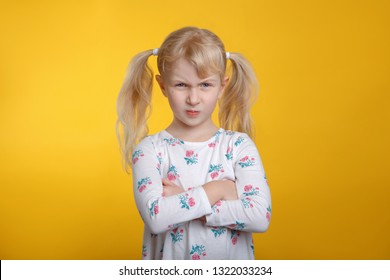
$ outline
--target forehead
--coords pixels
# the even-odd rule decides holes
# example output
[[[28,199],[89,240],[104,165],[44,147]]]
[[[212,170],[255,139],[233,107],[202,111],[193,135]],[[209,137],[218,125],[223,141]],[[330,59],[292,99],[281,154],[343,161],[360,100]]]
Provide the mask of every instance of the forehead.
[[[179,79],[177,80],[195,81],[193,82],[208,79],[219,80],[219,75],[215,73],[209,73],[205,76],[200,77],[196,68],[191,62],[183,58],[180,58],[171,65],[170,70],[166,71],[165,76],[170,79],[172,80]]]

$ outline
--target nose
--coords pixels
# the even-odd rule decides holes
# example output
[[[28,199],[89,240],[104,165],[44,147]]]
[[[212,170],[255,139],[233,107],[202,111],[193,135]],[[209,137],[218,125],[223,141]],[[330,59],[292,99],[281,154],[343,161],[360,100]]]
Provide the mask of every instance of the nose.
[[[200,102],[199,94],[196,88],[191,88],[188,93],[187,100],[186,99],[187,104],[194,106],[195,105],[199,104]]]

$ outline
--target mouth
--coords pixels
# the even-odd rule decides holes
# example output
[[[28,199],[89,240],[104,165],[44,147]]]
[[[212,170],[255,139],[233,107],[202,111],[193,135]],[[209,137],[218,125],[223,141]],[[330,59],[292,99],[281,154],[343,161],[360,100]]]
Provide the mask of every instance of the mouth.
[[[189,116],[193,116],[192,117],[199,115],[200,111],[192,110],[186,110],[186,114]]]

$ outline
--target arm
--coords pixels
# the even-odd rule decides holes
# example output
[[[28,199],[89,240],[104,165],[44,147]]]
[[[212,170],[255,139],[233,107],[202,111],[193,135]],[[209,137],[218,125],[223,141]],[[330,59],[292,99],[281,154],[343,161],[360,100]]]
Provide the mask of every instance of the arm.
[[[234,200],[238,199],[236,187],[234,182],[229,180],[217,180],[206,183],[202,186],[207,196],[210,205],[214,205],[217,202],[221,200]],[[183,188],[174,184],[174,183],[165,178],[162,179],[163,189],[163,196],[167,197],[185,192]]]
[[[138,145],[134,151],[132,171],[133,171],[133,188],[136,204],[142,218],[146,226],[150,229],[152,233],[157,234],[167,231],[170,225],[177,224],[189,221],[211,213],[211,207],[208,198],[204,189],[200,187],[197,187],[185,192],[175,194],[171,196],[163,196],[163,191],[162,176],[158,168],[159,164],[156,150],[150,137],[147,137]]]
[[[236,180],[235,180],[239,200],[219,201],[213,208],[213,213],[206,216],[206,225],[211,226],[223,226],[238,230],[254,232],[263,232],[267,230],[269,225],[271,212],[271,202],[270,191],[266,180],[264,171],[260,156],[254,143],[249,137],[245,135],[244,140],[234,151],[233,156],[234,163],[233,163]]]

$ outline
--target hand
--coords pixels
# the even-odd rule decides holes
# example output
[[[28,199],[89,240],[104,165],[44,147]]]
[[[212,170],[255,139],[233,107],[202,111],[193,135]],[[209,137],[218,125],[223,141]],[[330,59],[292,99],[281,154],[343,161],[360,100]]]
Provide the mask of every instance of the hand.
[[[206,216],[203,216],[197,219],[204,224],[205,224],[207,220],[206,221]]]
[[[179,194],[185,191],[184,190],[182,187],[181,187],[175,184],[166,178],[164,178],[162,179],[163,191],[163,196],[167,197]]]

